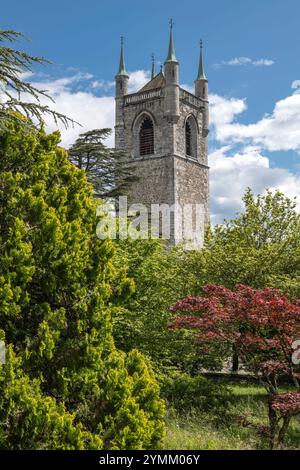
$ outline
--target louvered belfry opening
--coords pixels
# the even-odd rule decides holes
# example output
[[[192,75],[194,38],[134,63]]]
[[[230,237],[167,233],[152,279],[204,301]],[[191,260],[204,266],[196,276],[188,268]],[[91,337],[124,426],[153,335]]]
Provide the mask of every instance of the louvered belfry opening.
[[[142,123],[140,129],[139,137],[140,143],[140,155],[143,156],[148,155],[152,155],[154,152],[154,129],[152,120],[148,117],[145,117],[145,118]]]
[[[187,120],[185,127],[185,131],[186,149],[186,155],[191,156],[192,156],[192,152],[191,137],[191,127],[189,122]]]

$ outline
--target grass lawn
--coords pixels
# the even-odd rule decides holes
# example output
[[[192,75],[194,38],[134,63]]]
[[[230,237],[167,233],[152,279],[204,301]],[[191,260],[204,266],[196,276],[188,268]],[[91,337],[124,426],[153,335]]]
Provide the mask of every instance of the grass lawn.
[[[268,425],[266,401],[266,393],[262,387],[254,383],[250,383],[245,380],[235,381],[226,381],[234,393],[234,398],[233,403],[229,403],[226,415],[219,416],[212,412],[207,413],[198,411],[190,412],[186,415],[177,413],[173,411],[169,411],[167,418],[167,434],[165,444],[165,449],[196,450],[229,450],[264,449],[268,448],[267,441],[263,442],[258,432],[259,427]],[[300,418],[299,416],[292,419],[288,435],[285,444],[285,449],[300,449]]]

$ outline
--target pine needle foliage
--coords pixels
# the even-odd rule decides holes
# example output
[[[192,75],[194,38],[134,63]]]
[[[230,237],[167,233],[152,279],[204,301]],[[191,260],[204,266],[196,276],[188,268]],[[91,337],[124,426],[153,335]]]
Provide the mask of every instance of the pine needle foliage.
[[[80,134],[78,138],[69,150],[69,155],[70,161],[80,169],[85,171],[90,182],[93,186],[96,195],[101,198],[108,197],[116,197],[122,195],[127,195],[129,189],[131,185],[137,179],[134,175],[134,167],[126,162],[126,157],[123,151],[112,148],[108,148],[104,143],[105,139],[111,134],[111,129],[104,128],[102,129],[96,129]]]
[[[44,115],[51,116],[56,124],[60,121],[67,128],[70,124],[74,125],[75,121],[63,114],[53,110],[47,105],[41,103],[41,99],[46,98],[54,102],[46,90],[41,90],[22,78],[22,75],[27,72],[32,72],[34,65],[45,65],[50,63],[46,58],[34,56],[26,52],[11,47],[12,43],[20,39],[24,39],[23,33],[12,30],[6,30],[0,29],[0,130],[4,128],[8,119],[16,121],[25,126],[29,125],[29,118],[42,125]],[[28,119],[22,119],[21,113]],[[23,99],[28,96],[28,100]]]

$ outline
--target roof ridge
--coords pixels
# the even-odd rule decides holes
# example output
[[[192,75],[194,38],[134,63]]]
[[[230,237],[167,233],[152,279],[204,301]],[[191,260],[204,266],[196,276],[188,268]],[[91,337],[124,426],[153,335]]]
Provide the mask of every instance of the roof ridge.
[[[161,71],[160,73],[159,73],[156,75],[141,88],[138,92],[140,92],[163,87],[165,84],[165,78]]]

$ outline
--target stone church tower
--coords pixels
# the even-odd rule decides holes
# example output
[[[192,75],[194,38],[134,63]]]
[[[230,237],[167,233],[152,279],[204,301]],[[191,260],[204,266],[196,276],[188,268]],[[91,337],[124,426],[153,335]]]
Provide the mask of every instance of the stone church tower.
[[[208,125],[209,121],[208,98],[208,82],[204,71],[202,42],[200,46],[200,57],[198,74],[195,83],[195,93],[193,94],[181,88],[179,84],[179,64],[175,55],[172,25],[171,24],[168,54],[164,64],[164,70],[155,75],[154,61],[152,65],[152,79],[141,89],[135,93],[128,94],[128,86],[129,76],[125,70],[123,40],[121,44],[121,53],[119,70],[115,78],[116,91],[115,98],[115,147],[124,150],[138,177],[132,188],[129,202],[145,204],[148,208],[152,204],[168,205],[175,207],[170,224],[170,238],[172,245],[186,240],[184,234],[184,222],[179,221],[177,207],[192,207],[193,229],[197,232],[190,241],[193,247],[202,246],[204,226],[209,223],[209,179],[208,156]],[[201,227],[195,221],[196,207],[202,207]]]

